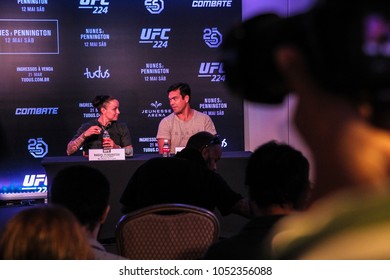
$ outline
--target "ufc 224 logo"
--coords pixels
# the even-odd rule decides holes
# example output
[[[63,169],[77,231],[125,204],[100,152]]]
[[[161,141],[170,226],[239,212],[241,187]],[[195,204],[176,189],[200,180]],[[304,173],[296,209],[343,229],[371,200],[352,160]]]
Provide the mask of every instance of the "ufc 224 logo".
[[[202,62],[200,66],[199,71],[198,77],[203,78],[211,78],[211,82],[221,82],[225,81],[225,74],[222,62]]]
[[[47,185],[47,176],[44,174],[32,174],[30,175],[25,175],[23,183],[24,188],[25,187],[30,187],[34,186],[35,187],[39,186],[46,187]],[[43,191],[47,188],[40,190]]]
[[[107,0],[80,0],[79,5],[79,9],[92,9],[92,14],[106,14],[108,13],[109,1]]]
[[[139,43],[144,44],[152,44],[154,49],[155,48],[166,48],[168,47],[168,43],[169,37],[168,33],[171,32],[171,28],[143,28],[141,31],[140,39]]]

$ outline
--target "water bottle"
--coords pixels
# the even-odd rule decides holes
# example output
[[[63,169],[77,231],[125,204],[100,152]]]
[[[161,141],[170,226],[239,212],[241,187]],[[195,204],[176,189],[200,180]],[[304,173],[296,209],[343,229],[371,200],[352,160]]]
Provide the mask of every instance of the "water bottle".
[[[110,136],[107,130],[104,130],[103,133],[102,140],[103,144],[108,141],[106,140],[111,138],[110,137]],[[104,147],[104,144],[103,147],[104,149],[108,149]]]
[[[170,157],[170,146],[168,140],[169,139],[164,139],[164,142],[162,150],[163,150],[163,157]]]

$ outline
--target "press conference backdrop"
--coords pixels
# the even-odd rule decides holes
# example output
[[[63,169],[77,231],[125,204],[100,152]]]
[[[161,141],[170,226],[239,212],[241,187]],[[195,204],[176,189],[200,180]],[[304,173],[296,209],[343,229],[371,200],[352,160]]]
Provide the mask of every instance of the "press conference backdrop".
[[[64,156],[67,144],[82,123],[98,117],[98,113],[90,104],[95,95],[114,95],[120,102],[120,120],[126,122],[130,129],[135,153],[157,153],[156,132],[160,120],[172,112],[167,97],[166,90],[170,84],[180,81],[189,82],[193,92],[191,107],[207,114],[212,118],[223,141],[224,150],[239,151],[244,148],[243,102],[230,94],[224,82],[225,76],[219,53],[224,33],[235,23],[241,21],[242,4],[240,0],[86,0],[1,0],[0,5],[0,160],[0,192],[44,191],[47,185],[47,178],[40,161],[46,156]]]

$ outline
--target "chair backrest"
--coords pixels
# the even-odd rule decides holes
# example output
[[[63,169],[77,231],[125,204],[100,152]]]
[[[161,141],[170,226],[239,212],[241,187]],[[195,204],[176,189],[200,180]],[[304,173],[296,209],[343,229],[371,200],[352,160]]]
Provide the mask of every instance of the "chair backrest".
[[[219,236],[219,223],[217,217],[211,212],[205,209],[199,207],[183,204],[160,204],[141,209],[127,214],[121,217],[116,227],[116,240],[119,253],[123,256],[130,259],[150,260],[169,259],[200,259],[211,244],[217,240]]]

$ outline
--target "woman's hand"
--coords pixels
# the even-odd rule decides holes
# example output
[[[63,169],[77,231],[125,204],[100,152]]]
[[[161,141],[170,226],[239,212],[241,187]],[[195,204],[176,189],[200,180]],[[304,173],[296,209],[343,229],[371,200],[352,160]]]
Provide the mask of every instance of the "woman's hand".
[[[90,137],[92,135],[96,135],[100,134],[102,129],[98,126],[92,126],[86,130],[83,134],[84,138]]]
[[[103,143],[102,144],[103,148],[108,149],[110,149],[118,147],[120,147],[115,144],[115,142],[110,138],[105,138],[107,139],[103,139]]]

